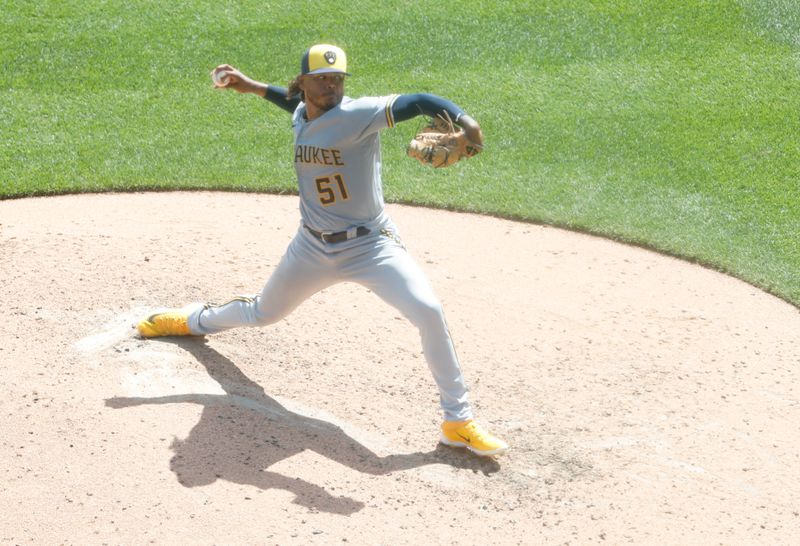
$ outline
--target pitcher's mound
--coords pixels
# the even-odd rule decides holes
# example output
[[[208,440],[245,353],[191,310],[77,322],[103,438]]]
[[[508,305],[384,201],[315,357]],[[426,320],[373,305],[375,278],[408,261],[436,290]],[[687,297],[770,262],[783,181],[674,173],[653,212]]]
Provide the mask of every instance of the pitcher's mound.
[[[791,543],[800,535],[800,394],[800,313],[792,306],[721,274],[647,251],[561,230],[471,215],[389,206],[408,249],[422,266],[443,303],[480,421],[512,444],[508,455],[484,460],[438,444],[438,397],[420,350],[419,334],[395,311],[359,285],[339,285],[314,296],[278,325],[177,341],[147,341],[135,338],[133,324],[154,309],[258,293],[298,228],[297,197],[219,193],[160,193],[72,196],[0,202],[0,282],[4,314],[0,335],[1,448],[0,539],[10,543],[332,544]]]

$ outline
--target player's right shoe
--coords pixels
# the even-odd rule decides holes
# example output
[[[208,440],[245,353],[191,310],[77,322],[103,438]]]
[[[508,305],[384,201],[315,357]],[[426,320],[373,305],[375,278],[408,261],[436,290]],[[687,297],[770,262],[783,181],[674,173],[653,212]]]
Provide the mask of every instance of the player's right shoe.
[[[465,421],[445,421],[441,427],[442,432],[440,442],[448,446],[465,448],[480,456],[485,456],[498,455],[504,453],[509,448],[508,444],[490,433],[473,420]]]
[[[145,338],[161,337],[166,336],[184,336],[193,335],[188,326],[188,315],[178,310],[173,310],[154,314],[137,324],[137,329],[140,335]]]

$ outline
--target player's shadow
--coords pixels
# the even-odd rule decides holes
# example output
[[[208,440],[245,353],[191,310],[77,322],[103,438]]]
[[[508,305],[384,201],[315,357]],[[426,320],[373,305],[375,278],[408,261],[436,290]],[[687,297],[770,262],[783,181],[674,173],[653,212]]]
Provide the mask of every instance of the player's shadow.
[[[106,400],[106,405],[115,409],[152,404],[192,403],[202,405],[203,411],[199,421],[184,440],[175,439],[171,445],[174,455],[170,461],[170,468],[185,487],[209,485],[219,479],[266,489],[281,489],[293,493],[297,504],[322,511],[346,515],[359,511],[365,505],[356,499],[332,495],[324,487],[301,479],[288,477],[268,469],[280,461],[308,449],[359,472],[375,475],[381,475],[431,464],[445,464],[488,474],[499,471],[499,464],[491,458],[478,458],[460,450],[439,446],[428,452],[379,456],[349,436],[339,427],[326,421],[301,415],[288,410],[266,394],[262,387],[248,378],[232,361],[206,344],[204,338],[188,338],[172,341],[191,353],[207,370],[209,374],[224,390],[226,394],[181,394],[149,398],[115,397]]]

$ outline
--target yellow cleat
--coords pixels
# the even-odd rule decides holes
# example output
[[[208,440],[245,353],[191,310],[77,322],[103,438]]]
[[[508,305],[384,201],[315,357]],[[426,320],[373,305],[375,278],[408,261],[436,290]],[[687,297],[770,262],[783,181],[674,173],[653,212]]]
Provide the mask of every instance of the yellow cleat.
[[[188,315],[184,314],[179,311],[166,311],[168,312],[157,313],[138,323],[137,328],[140,335],[145,338],[161,337],[166,336],[184,336],[193,335],[190,330],[188,324]]]
[[[476,454],[482,456],[498,455],[504,453],[509,447],[507,443],[489,433],[473,420],[459,421],[445,421],[442,425],[442,434],[440,440],[443,444],[454,447],[464,447]]]

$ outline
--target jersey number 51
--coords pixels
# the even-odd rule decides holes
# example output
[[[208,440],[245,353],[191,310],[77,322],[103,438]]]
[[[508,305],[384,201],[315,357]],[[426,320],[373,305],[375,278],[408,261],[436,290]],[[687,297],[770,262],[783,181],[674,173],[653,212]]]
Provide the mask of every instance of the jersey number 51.
[[[332,176],[327,176],[316,178],[315,180],[320,202],[324,206],[328,206],[337,202],[337,200],[349,200],[349,194],[345,182],[341,174],[335,174]]]

